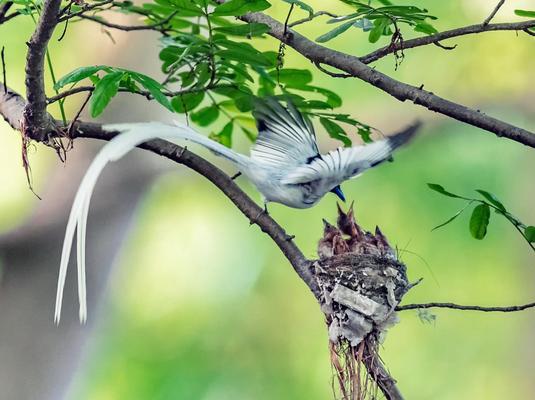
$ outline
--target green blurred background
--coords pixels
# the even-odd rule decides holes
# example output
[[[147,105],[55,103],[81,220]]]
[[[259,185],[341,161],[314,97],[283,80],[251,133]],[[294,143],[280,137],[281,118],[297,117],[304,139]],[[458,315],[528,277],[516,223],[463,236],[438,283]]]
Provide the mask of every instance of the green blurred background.
[[[117,399],[323,399],[332,397],[326,330],[320,309],[274,244],[245,218],[213,185],[187,169],[135,153],[130,158],[158,164],[159,176],[147,187],[117,259],[109,258],[115,265],[104,290],[90,290],[89,297],[100,301],[97,309],[91,310],[86,336],[65,398],[106,400]],[[426,188],[426,182],[437,182],[457,193],[471,195],[477,187],[494,193],[526,223],[535,223],[535,155],[534,150],[397,100],[358,80],[333,79],[313,70],[316,81],[342,95],[345,111],[388,134],[418,118],[426,122],[420,136],[390,162],[342,186],[347,198],[355,201],[358,220],[367,230],[379,225],[391,242],[399,247],[411,280],[425,279],[405,297],[405,302],[447,301],[483,305],[506,305],[534,301],[535,256],[511,225],[493,215],[486,240],[476,241],[468,235],[468,213],[440,231],[430,230],[465,204],[440,196]],[[414,311],[400,313],[401,323],[390,330],[381,354],[407,399],[504,399],[535,398],[534,349],[535,318],[532,310],[509,315],[437,310],[435,323],[423,323]],[[513,32],[490,33],[450,40],[459,47],[448,52],[433,45],[406,51],[406,58],[396,72],[392,56],[381,60],[376,67],[400,80],[425,87],[431,91],[533,131],[535,126],[535,46],[533,38]],[[59,76],[81,65],[106,63],[133,68],[158,77],[156,36],[136,33],[130,36],[113,32],[116,45],[95,24],[83,23],[72,26],[65,40],[50,47]],[[39,202],[28,189],[20,159],[20,137],[4,123],[0,124],[0,229],[6,234],[27,219]],[[322,232],[322,218],[335,220],[335,196],[327,196],[318,206],[308,210],[295,210],[272,204],[270,212],[295,238],[307,256],[314,257],[316,244]],[[439,18],[434,25],[441,30],[482,21],[497,2],[464,0],[441,2],[415,0],[408,3],[426,7]],[[0,45],[6,45],[9,84],[23,93],[24,43],[32,32],[32,21],[22,19],[0,27]],[[144,102],[124,94],[104,114],[103,121],[177,119],[153,105],[147,110]],[[30,153],[36,192],[44,192],[51,175],[58,168],[69,176],[69,161],[64,168],[50,150],[38,145]],[[357,31],[340,36],[328,45],[361,56],[374,48]],[[513,8],[534,9],[535,1],[506,2],[495,21],[514,21]],[[322,21],[301,26],[300,32],[315,37],[329,29]],[[309,68],[308,62],[287,48],[285,66]],[[282,19],[288,4],[276,1],[269,13]],[[323,150],[336,146],[317,126]],[[55,293],[52,289],[40,312],[49,314]],[[259,196],[242,177],[237,182],[259,201]],[[235,172],[224,161],[198,150],[230,172]],[[238,150],[247,151],[246,138],[235,137]],[[276,51],[278,44],[267,38],[261,46]],[[328,8],[336,13],[347,9],[331,1]],[[76,320],[74,307],[66,312],[63,319]],[[74,100],[67,107],[71,114],[81,105]],[[1,372],[7,375],[10,363],[2,361]],[[328,7],[318,0],[312,3],[317,10]],[[57,260],[62,245],[57,241]]]

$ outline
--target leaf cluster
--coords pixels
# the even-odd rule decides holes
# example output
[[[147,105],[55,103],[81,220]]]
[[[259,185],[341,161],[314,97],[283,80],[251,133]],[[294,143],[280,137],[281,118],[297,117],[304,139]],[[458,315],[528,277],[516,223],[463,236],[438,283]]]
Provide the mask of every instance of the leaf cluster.
[[[159,57],[165,79],[161,82],[135,71],[103,65],[78,68],[60,79],[55,87],[56,90],[89,78],[95,86],[90,101],[90,112],[93,117],[98,116],[120,90],[145,94],[171,111],[184,114],[200,127],[210,126],[223,117],[228,121],[219,132],[212,132],[211,138],[231,147],[233,131],[239,129],[250,141],[255,139],[255,125],[251,113],[254,97],[274,96],[286,101],[292,101],[304,114],[318,119],[329,135],[347,146],[352,144],[344,124],[354,128],[364,141],[371,141],[372,128],[348,115],[332,111],[343,104],[340,96],[331,90],[313,84],[311,71],[305,69],[285,68],[279,53],[272,51],[262,51],[250,43],[261,38],[270,30],[267,25],[260,23],[243,23],[235,18],[250,12],[261,11],[271,6],[266,0],[231,0],[222,4],[209,0],[155,0],[140,7],[129,4],[121,3],[121,10],[145,15],[149,24],[166,21],[166,33],[160,40],[162,47]],[[313,11],[304,3],[289,0],[306,10]]]
[[[490,223],[491,211],[493,211],[497,214],[502,216],[514,226],[534,251],[535,235],[535,226],[529,226],[525,224],[507,210],[503,203],[493,194],[487,191],[480,189],[475,190],[482,198],[471,198],[455,194],[447,190],[441,185],[433,183],[428,183],[428,187],[432,190],[444,196],[452,198],[464,200],[467,204],[447,220],[432,229],[435,230],[449,224],[462,214],[470,205],[476,203],[475,207],[473,208],[469,222],[469,230],[473,238],[480,240],[486,236],[489,223]]]
[[[412,27],[413,31],[429,34],[437,33],[437,30],[426,20],[435,20],[436,17],[428,14],[428,10],[414,6],[398,5],[393,5],[388,1],[382,1],[383,6],[378,7],[374,7],[369,4],[353,0],[340,0],[356,10],[349,14],[331,19],[326,22],[329,24],[336,24],[336,27],[317,38],[316,41],[322,43],[333,39],[352,28],[356,28],[368,33],[368,42],[375,43],[383,36],[387,36],[392,37],[392,41],[401,36],[400,25],[406,25]]]

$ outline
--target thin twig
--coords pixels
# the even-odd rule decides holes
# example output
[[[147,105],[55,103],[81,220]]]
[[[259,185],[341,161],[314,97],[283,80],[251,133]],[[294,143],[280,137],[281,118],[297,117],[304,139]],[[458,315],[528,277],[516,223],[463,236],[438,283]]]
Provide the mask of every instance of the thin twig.
[[[164,27],[178,12],[177,10],[164,19],[156,23],[148,25],[144,25],[130,26],[121,25],[109,22],[103,19],[97,17],[81,14],[78,16],[79,18],[89,20],[110,28],[125,31],[133,31],[152,30],[164,33],[171,30]]]
[[[82,104],[77,113],[71,122],[69,123],[67,133],[67,137],[70,139],[72,136],[73,129],[79,118],[83,110],[89,101],[91,97],[92,93],[89,93],[88,95]]]
[[[489,16],[484,20],[483,25],[484,26],[488,25],[490,22],[494,17],[501,7],[505,2],[505,0],[500,0],[497,5],[493,10]]]
[[[339,16],[330,12],[326,11],[319,11],[313,14],[312,14],[307,17],[293,22],[287,25],[291,28],[304,23],[311,21],[316,17],[325,15],[329,16],[333,18],[338,18]]]
[[[4,18],[9,10],[13,5],[13,2],[11,1],[6,1],[5,3],[0,6],[0,22],[1,24],[4,20]]]
[[[2,46],[1,53],[2,74],[3,76],[4,94],[7,95],[7,82],[6,73],[5,54],[5,46]]]
[[[105,5],[111,4],[114,2],[111,0],[105,0],[100,2],[89,4],[85,3],[82,7],[82,9],[77,11],[73,13],[65,14],[63,11],[59,13],[58,23],[68,20],[81,15],[87,12],[98,8]]]
[[[485,312],[515,312],[524,310],[532,308],[535,308],[535,302],[522,305],[489,307],[473,305],[461,305],[452,303],[432,302],[430,303],[412,304],[397,306],[395,310],[400,311],[417,309],[440,308],[446,308],[460,310],[465,310]]]
[[[444,40],[461,36],[493,31],[513,31],[524,30],[530,28],[535,27],[535,19],[516,23],[501,23],[482,25],[484,24],[478,24],[450,30],[409,40],[404,41],[402,46],[398,43],[394,45],[389,45],[381,48],[359,58],[361,62],[368,64],[402,49],[404,50],[436,43]]]
[[[314,62],[314,65],[322,72],[333,77],[340,78],[352,78],[353,76],[349,74],[345,74],[332,72],[326,69],[318,62]]]
[[[51,104],[73,95],[84,92],[90,92],[94,91],[95,87],[93,86],[78,86],[60,93],[47,99],[47,104]],[[196,88],[186,89],[175,91],[170,91],[162,92],[165,96],[170,97],[175,97],[181,95],[192,93],[203,92],[217,87],[217,85],[207,85],[201,88]],[[143,90],[132,91],[132,90],[125,88],[119,88],[118,91],[124,93],[130,93],[140,95],[148,99],[149,100],[153,100],[153,98],[149,91]]]

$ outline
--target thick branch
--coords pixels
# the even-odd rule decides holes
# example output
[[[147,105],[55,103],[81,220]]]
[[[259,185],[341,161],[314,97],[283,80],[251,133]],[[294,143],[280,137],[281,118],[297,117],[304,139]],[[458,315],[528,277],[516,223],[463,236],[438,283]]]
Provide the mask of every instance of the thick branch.
[[[332,66],[353,76],[367,82],[391,95],[401,101],[409,100],[428,109],[494,133],[498,136],[507,138],[535,148],[535,134],[497,119],[491,117],[465,106],[445,99],[423,89],[396,80],[366,65],[357,57],[324,47],[289,29],[285,32],[283,24],[262,13],[250,13],[240,18],[248,22],[266,23],[271,29],[269,34],[293,48],[314,63],[321,63]]]
[[[391,44],[359,58],[361,62],[368,64],[397,51],[409,49],[431,44],[437,44],[441,41],[452,38],[471,34],[475,34],[492,31],[517,31],[535,27],[535,20],[531,20],[515,23],[479,24],[464,27],[441,32],[431,35],[404,41],[400,43]]]
[[[46,110],[46,99],[44,79],[44,65],[47,46],[57,23],[57,19],[60,7],[61,0],[46,0],[43,5],[43,8],[35,30],[28,44],[28,50],[26,62],[26,78],[25,83],[28,103],[24,111],[24,128],[25,134],[39,141],[45,141],[46,137],[54,128],[53,123]]]
[[[535,302],[522,305],[508,306],[504,306],[488,307],[473,305],[462,305],[451,303],[447,303],[434,302],[430,303],[416,304],[411,304],[399,306],[396,307],[396,311],[400,311],[416,309],[439,308],[446,308],[460,310],[465,310],[485,312],[515,312],[524,310],[532,308],[535,308]]]
[[[375,349],[370,348],[368,344],[365,344],[363,351],[363,362],[373,379],[377,384],[385,396],[386,400],[403,400],[403,397],[396,384],[396,380],[392,377],[383,364]]]
[[[269,235],[285,256],[290,262],[296,272],[312,291],[317,299],[320,295],[319,290],[311,269],[311,261],[307,260],[300,250],[280,225],[267,214],[221,170],[206,160],[189,151],[185,148],[164,140],[152,140],[141,145],[140,147],[179,163],[185,165],[194,170],[206,178],[222,191],[249,220],[253,224],[258,225],[262,231]],[[0,112],[13,128],[20,130],[23,110],[27,104],[19,94],[9,89],[4,95],[4,86],[0,84]],[[117,133],[103,130],[100,124],[90,123],[76,123],[72,131],[72,138],[93,138],[110,141]],[[30,139],[40,140],[37,136]]]
[[[21,125],[23,112],[26,105],[26,103],[22,97],[17,93],[9,88],[0,83],[0,114],[9,125],[13,128],[17,130],[21,130],[22,124]]]

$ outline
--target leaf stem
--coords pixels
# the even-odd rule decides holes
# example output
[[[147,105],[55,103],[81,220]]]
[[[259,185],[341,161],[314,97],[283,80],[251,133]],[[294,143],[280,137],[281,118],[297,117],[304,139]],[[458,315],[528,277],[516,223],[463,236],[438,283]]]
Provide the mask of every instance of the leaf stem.
[[[49,50],[47,48],[46,53],[46,58],[51,77],[53,85],[55,86],[57,82],[54,71],[53,66],[51,59]],[[66,125],[67,121],[64,106],[64,99],[58,101],[58,103],[62,119],[63,124]],[[56,95],[60,94],[58,90],[54,89]]]

